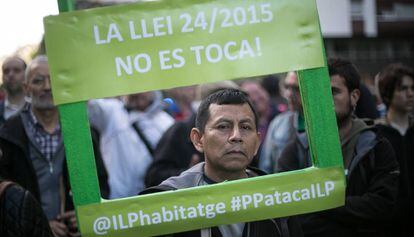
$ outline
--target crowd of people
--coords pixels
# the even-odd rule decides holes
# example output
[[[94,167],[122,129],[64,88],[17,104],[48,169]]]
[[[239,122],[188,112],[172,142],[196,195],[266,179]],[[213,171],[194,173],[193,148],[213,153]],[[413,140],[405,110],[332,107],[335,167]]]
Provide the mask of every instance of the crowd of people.
[[[280,78],[275,75],[214,83],[168,90],[147,92],[112,98],[88,100],[88,113],[102,198],[112,199],[218,183],[227,180],[233,180],[300,169],[312,166],[297,73],[290,72]],[[226,225],[176,234],[176,236],[413,236],[408,220],[414,212],[414,70],[408,66],[396,63],[387,66],[375,76],[376,90],[370,90],[363,84],[358,70],[351,62],[341,59],[329,59],[328,68],[346,179],[346,199],[344,206],[328,210],[289,217]],[[55,236],[79,236],[68,176],[58,110],[53,101],[47,57],[41,54],[28,63],[16,56],[8,57],[2,65],[4,98],[0,105],[0,233],[6,236]],[[12,222],[17,219],[25,222]]]

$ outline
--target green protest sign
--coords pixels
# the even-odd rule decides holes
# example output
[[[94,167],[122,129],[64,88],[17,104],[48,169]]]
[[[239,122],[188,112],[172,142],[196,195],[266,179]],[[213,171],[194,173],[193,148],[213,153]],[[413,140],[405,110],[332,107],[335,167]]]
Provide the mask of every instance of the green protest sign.
[[[297,214],[337,207],[344,204],[345,183],[341,155],[329,81],[320,33],[315,0],[244,1],[240,0],[225,1],[204,0],[200,1],[182,0],[162,0],[67,13],[45,18],[46,45],[51,72],[54,98],[59,105],[59,109],[73,195],[82,236],[149,236],[238,222],[243,222]],[[298,74],[308,136],[314,167],[302,170],[188,189],[115,200],[101,200],[87,118],[85,100],[95,98],[230,79],[280,72],[298,69]],[[61,12],[68,9],[65,1],[60,1]]]
[[[213,82],[231,78],[247,77],[302,69],[323,67],[322,47],[315,3],[311,1],[273,1],[259,0],[237,1],[232,0],[210,1],[162,1],[148,2],[62,14],[45,18],[46,39],[51,72],[55,77],[52,83],[55,104],[83,101],[89,99],[121,95],[144,91]]]
[[[339,168],[329,168],[325,169],[311,168],[294,176],[285,174],[280,176],[269,175],[253,179],[233,181],[221,184],[148,195],[141,197],[82,206],[78,207],[78,214],[81,218],[82,234],[86,236],[104,235],[113,236],[117,234],[124,236],[144,236],[169,233],[215,226],[219,223],[224,224],[236,223],[290,215],[304,213],[341,205],[344,194],[343,170]]]

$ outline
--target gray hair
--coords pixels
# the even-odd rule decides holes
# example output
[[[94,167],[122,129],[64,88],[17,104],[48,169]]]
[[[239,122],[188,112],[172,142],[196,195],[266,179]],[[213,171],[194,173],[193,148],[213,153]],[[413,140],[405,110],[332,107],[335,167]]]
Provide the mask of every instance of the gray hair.
[[[25,73],[25,82],[28,82],[28,77],[34,65],[42,63],[48,63],[48,59],[46,55],[38,55],[32,60],[26,68]]]

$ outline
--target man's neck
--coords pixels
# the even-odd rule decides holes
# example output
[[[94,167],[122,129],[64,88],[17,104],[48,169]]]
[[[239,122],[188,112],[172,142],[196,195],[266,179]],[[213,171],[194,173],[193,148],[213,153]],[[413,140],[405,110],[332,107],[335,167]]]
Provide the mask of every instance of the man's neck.
[[[394,127],[402,133],[405,133],[409,126],[409,117],[407,112],[401,111],[396,110],[391,107],[390,107],[388,112],[387,115],[387,120],[390,125]]]
[[[50,133],[50,134],[54,132],[59,122],[59,117],[57,108],[51,109],[37,109],[33,107],[32,106],[32,110],[38,121],[43,127],[46,132]]]
[[[349,118],[341,122],[342,123],[338,125],[339,129],[339,133],[340,139],[342,142],[348,136],[352,128],[352,117],[349,117]]]
[[[390,107],[388,112],[387,114],[387,118],[388,122],[391,122],[398,125],[399,126],[404,127],[408,127],[409,121],[409,117],[407,112],[400,111],[396,110],[391,107]]]
[[[210,179],[217,183],[225,181],[236,180],[248,177],[246,172],[243,170],[239,172],[235,172],[217,171],[219,170],[212,171],[208,165],[206,164],[204,170],[206,176]]]
[[[8,94],[7,95],[7,99],[9,103],[13,105],[20,106],[24,104],[25,102],[25,98],[24,100],[25,96],[23,92],[22,93]]]

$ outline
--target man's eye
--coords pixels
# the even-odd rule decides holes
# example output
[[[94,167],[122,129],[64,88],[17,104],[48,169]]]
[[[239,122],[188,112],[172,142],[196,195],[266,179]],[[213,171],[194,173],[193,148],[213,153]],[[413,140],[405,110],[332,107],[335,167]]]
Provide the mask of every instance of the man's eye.
[[[35,84],[39,84],[44,82],[45,78],[46,77],[37,76],[39,77],[34,77],[32,81],[34,85]]]
[[[399,91],[404,91],[408,89],[409,88],[405,86],[401,86],[399,89]]]
[[[33,84],[39,84],[43,82],[43,80],[41,79],[34,79],[33,82]]]
[[[15,72],[16,74],[21,72],[22,70],[19,68],[14,68],[13,70],[14,74]]]
[[[246,130],[250,130],[251,128],[251,126],[249,125],[242,125],[241,128]]]
[[[220,130],[228,129],[230,126],[226,124],[221,124],[216,127]]]

